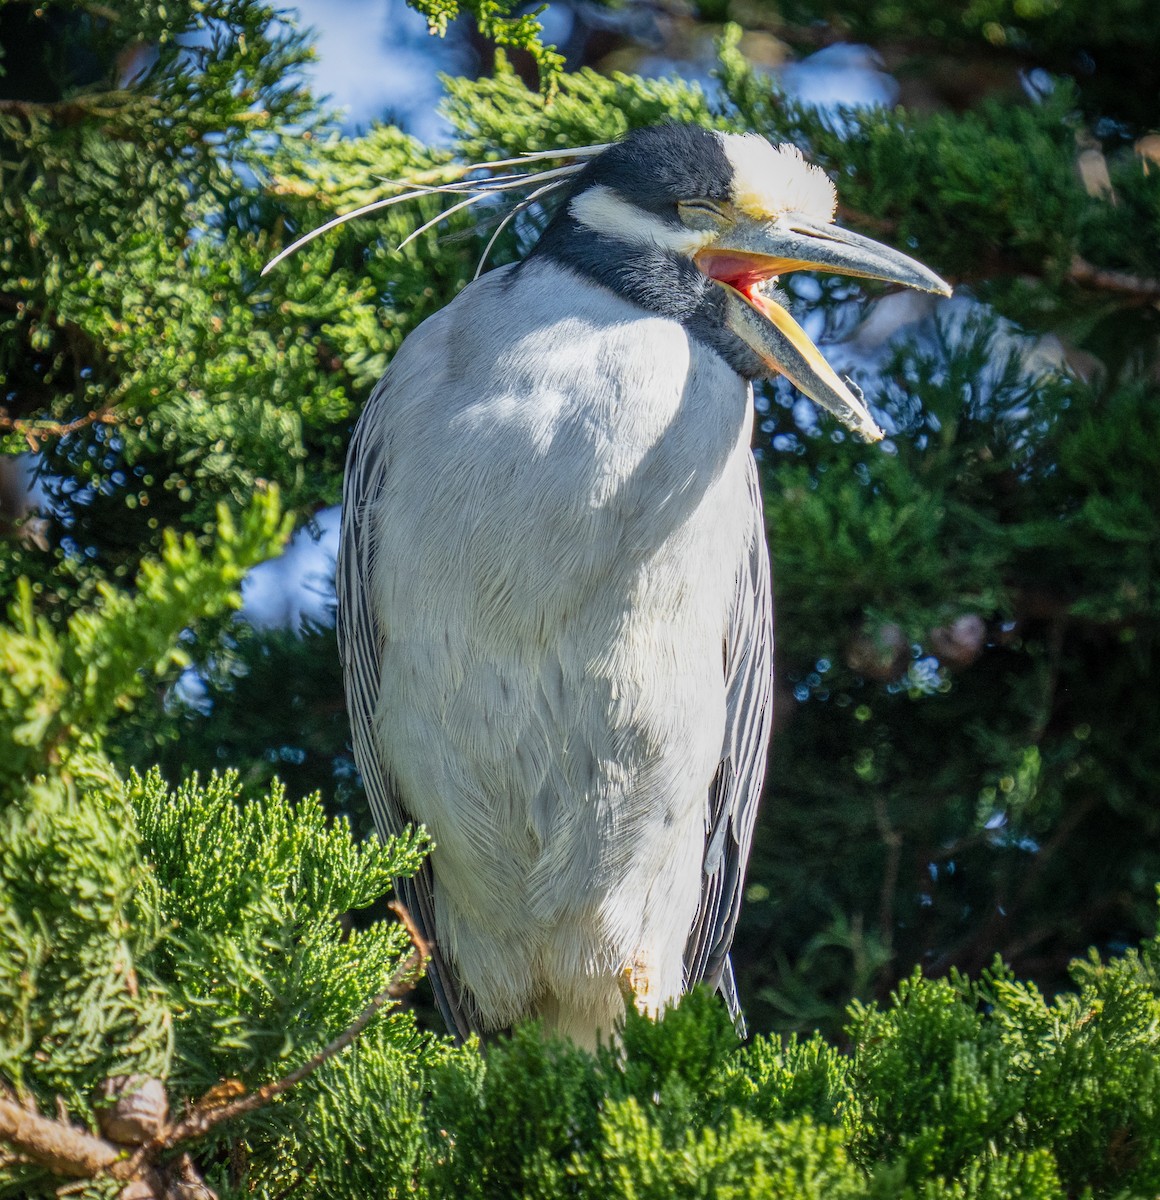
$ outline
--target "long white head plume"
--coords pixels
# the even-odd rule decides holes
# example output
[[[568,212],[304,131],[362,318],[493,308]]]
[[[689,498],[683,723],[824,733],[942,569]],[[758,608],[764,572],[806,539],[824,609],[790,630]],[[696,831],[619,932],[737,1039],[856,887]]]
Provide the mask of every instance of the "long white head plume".
[[[398,194],[374,201],[334,218],[304,235],[285,248],[265,265],[261,272],[263,276],[303,246],[342,224],[357,218],[424,195],[445,193],[467,196],[410,234],[400,247],[460,210],[498,193],[529,188],[534,189],[505,219],[497,233],[518,213],[556,188],[566,183],[586,165],[586,161],[607,149],[608,143],[525,154],[515,158],[472,164],[450,164],[447,169],[448,182],[430,185],[410,182],[388,183],[404,190]],[[518,170],[479,179],[463,178],[479,171],[499,171],[540,161],[578,159],[563,166],[531,171]],[[494,235],[480,263],[480,270],[495,240]]]

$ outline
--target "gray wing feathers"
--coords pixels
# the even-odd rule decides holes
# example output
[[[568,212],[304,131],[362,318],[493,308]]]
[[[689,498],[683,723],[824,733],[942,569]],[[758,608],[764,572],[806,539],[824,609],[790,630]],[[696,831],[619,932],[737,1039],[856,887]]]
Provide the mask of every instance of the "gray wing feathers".
[[[382,384],[370,402],[353,439],[344,483],[342,524],[336,570],[337,632],[355,757],[379,835],[384,838],[401,831],[414,820],[405,809],[376,747],[373,722],[381,683],[381,666],[386,635],[375,614],[371,588],[371,573],[375,555],[374,533],[368,515],[384,486],[388,464],[387,447],[370,431],[384,427],[372,414],[380,406]],[[469,1015],[471,1000],[459,987],[440,955],[435,919],[432,871],[428,860],[413,879],[395,881],[396,890],[432,951],[429,973],[438,1005],[449,1029],[465,1039],[472,1031]]]
[[[773,614],[768,552],[756,462],[749,459],[749,484],[754,526],[750,557],[738,575],[736,599],[725,645],[727,716],[722,760],[709,791],[706,819],[706,845],[700,906],[684,952],[686,986],[705,980],[722,991],[734,1020],[742,1025],[733,973],[728,954],[734,936],[742,898],[741,890],[765,773],[766,752],[772,723],[772,692]]]

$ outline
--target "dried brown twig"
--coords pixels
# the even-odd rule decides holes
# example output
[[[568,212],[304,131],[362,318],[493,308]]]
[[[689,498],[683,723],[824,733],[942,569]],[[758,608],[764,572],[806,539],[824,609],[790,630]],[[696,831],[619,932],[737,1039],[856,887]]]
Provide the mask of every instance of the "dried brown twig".
[[[33,454],[38,452],[43,441],[54,438],[60,438],[93,424],[117,424],[121,417],[111,408],[91,411],[84,416],[65,422],[16,418],[10,417],[4,408],[0,408],[0,432],[14,433],[24,438]]]

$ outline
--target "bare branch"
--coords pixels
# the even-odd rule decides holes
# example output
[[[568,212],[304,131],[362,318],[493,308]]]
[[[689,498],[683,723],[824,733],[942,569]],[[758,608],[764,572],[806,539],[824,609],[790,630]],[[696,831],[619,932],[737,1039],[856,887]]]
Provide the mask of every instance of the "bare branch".
[[[1124,272],[1101,269],[1077,255],[1073,259],[1066,278],[1080,285],[1118,293],[1145,301],[1160,301],[1160,280],[1143,277]]]
[[[836,216],[842,222],[857,225],[870,230],[881,236],[893,234],[897,228],[897,221],[890,219],[873,216],[864,212],[852,208],[839,202]]]
[[[11,1099],[0,1095],[0,1140],[12,1148],[20,1157],[44,1167],[55,1174],[75,1178],[90,1178],[106,1172],[120,1179],[128,1179],[126,1150],[73,1125],[46,1117],[23,1107]]]
[[[15,99],[0,99],[0,115],[14,115],[31,121],[37,118],[51,120],[63,125],[75,125],[92,118],[109,119],[123,116],[133,108],[152,103],[149,99],[126,90],[116,90],[57,101],[34,101]]]

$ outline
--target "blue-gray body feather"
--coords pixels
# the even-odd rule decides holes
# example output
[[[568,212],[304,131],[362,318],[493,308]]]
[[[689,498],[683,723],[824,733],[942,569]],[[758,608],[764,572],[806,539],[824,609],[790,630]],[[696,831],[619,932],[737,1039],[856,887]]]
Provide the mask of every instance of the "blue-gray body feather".
[[[505,1026],[527,1014],[584,1043],[611,1029],[627,993],[654,1012],[702,978],[720,986],[737,1012],[728,959],[762,780],[771,714],[772,611],[763,517],[750,441],[752,404],[749,384],[677,321],[654,313],[546,259],[486,275],[408,337],[367,407],[355,435],[346,482],[338,573],[339,629],[356,756],[379,831],[386,835],[411,822],[427,824],[437,844],[430,865],[401,892],[435,949],[432,975],[445,1018],[461,1034]]]

